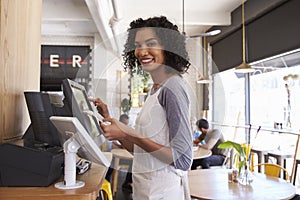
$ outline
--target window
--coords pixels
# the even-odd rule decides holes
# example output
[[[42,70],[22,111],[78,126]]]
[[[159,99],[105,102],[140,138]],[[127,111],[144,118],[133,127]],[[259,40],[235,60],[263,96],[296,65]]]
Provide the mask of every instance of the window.
[[[299,129],[300,125],[299,121],[300,117],[300,105],[296,103],[300,101],[300,83],[299,79],[300,71],[300,52],[295,52],[265,61],[258,62],[254,64],[256,71],[250,75],[250,95],[251,123],[254,124],[270,127],[274,126],[274,122],[279,124],[280,128],[286,128]]]
[[[243,140],[245,134],[237,134],[236,130],[237,131],[244,131],[242,130],[238,130],[230,126],[239,124],[244,125],[245,123],[244,113],[245,107],[245,97],[244,84],[245,80],[243,76],[240,76],[234,72],[234,68],[230,70],[224,71],[217,74],[213,75],[213,89],[212,87],[213,92],[212,113],[213,117],[212,121],[220,125],[229,125],[228,127],[224,126],[217,128],[220,128],[224,134],[224,138],[232,140],[234,138],[236,140]],[[236,136],[233,135],[238,135],[238,139]]]
[[[298,130],[300,129],[300,69],[300,49],[296,51],[261,61],[250,64],[256,69],[250,76],[249,80],[250,86],[250,124],[257,127],[260,126],[272,128],[275,122],[282,125],[282,128],[290,128]],[[239,129],[233,129],[232,126],[237,125],[245,126],[245,80],[244,75],[235,73],[233,68],[213,75],[212,97],[211,101],[212,109],[212,120],[215,124],[222,125],[221,129],[227,139],[233,139],[235,134],[235,140],[239,141],[243,141],[245,134],[245,130]]]

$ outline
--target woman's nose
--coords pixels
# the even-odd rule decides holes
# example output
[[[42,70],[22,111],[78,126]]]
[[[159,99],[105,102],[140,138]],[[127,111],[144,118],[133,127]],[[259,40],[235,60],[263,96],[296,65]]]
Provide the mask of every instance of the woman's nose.
[[[148,55],[148,49],[143,47],[139,49],[138,50],[138,54],[139,56],[143,56]]]

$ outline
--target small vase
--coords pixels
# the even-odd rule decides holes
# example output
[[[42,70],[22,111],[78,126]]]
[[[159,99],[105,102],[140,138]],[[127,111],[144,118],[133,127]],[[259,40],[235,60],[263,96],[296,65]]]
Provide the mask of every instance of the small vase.
[[[242,169],[239,175],[239,176],[238,180],[239,184],[244,185],[250,185],[253,181],[253,176],[250,170],[249,171],[248,162],[245,167],[244,165],[244,169]]]

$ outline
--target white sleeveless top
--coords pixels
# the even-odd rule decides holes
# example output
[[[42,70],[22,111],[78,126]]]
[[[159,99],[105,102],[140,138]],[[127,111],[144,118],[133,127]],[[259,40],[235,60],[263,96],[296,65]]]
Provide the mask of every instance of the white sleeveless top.
[[[138,132],[143,136],[155,142],[165,146],[169,146],[169,129],[167,124],[165,111],[158,101],[158,96],[160,92],[161,88],[160,88],[153,94],[148,96],[145,102],[141,111],[138,115],[136,122],[135,128],[137,132]],[[134,156],[133,169],[133,173],[141,173],[154,171],[165,167],[170,164],[164,163],[136,145],[134,147]],[[154,153],[159,153],[158,151]]]
[[[133,173],[133,200],[154,200],[158,199],[171,200],[178,199],[176,200],[190,199],[187,177],[187,172],[175,168],[169,163],[162,162],[152,154],[159,154],[159,152],[154,152],[150,153],[145,151],[137,145],[134,145]],[[160,87],[155,93],[148,96],[141,111],[138,115],[135,127],[136,131],[145,137],[155,142],[168,147],[170,146],[169,139],[169,129],[167,121],[166,112],[159,102],[158,97],[161,91]]]

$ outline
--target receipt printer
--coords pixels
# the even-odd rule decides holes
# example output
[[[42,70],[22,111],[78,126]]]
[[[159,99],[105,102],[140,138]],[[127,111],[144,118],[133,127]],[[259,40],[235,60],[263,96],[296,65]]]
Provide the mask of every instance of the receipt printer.
[[[43,146],[43,144],[35,143],[28,146],[21,145],[9,143],[4,143],[0,145],[0,186],[48,186],[61,177],[63,173],[64,153],[61,147],[55,147]]]

